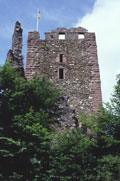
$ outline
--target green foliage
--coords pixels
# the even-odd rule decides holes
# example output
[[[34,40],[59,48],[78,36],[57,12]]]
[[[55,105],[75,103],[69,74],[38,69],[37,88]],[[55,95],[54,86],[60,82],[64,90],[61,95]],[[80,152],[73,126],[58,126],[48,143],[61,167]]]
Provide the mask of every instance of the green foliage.
[[[107,104],[105,108],[101,108],[99,114],[95,115],[92,115],[88,117],[83,114],[80,118],[80,122],[82,125],[81,129],[67,131],[58,135],[53,143],[52,157],[50,175],[49,179],[53,181],[55,180],[66,181],[73,180],[84,181],[82,180],[89,181],[119,181],[120,179],[120,121],[120,105],[119,107],[120,99],[120,76],[118,76],[119,80],[117,82],[112,101],[111,99],[111,104]]]
[[[58,180],[63,181],[63,180],[67,181],[72,180],[81,181],[85,180],[86,181],[114,181],[112,180],[119,181],[120,179],[120,156],[119,152],[120,148],[120,141],[115,139],[112,135],[108,135],[108,129],[107,124],[109,124],[110,118],[107,114],[105,109],[101,109],[101,111],[98,115],[94,115],[90,117],[81,117],[80,120],[82,123],[82,128],[75,129],[71,130],[66,130],[64,133],[58,134],[53,142],[52,149],[51,163],[51,168],[49,171],[50,174],[49,179],[51,181]]]
[[[116,116],[120,116],[120,73],[117,77],[117,83],[114,88],[114,90],[113,97],[111,101],[112,103],[112,107],[114,111],[114,114],[115,112]]]
[[[40,79],[36,77],[31,80],[27,81],[19,76],[19,74],[8,63],[0,68],[0,180],[7,181],[17,180],[50,181],[114,181],[120,181],[120,104],[120,75],[117,79],[117,82],[111,103],[106,105],[106,108],[101,108],[99,114],[88,116],[81,116],[79,120],[83,127],[77,129],[67,130],[61,133],[54,132],[52,126],[56,121],[60,113],[57,102],[58,97],[60,96],[60,92],[49,82],[44,78]]]
[[[111,100],[111,104],[108,104],[107,107],[108,115],[110,116],[109,123],[109,129],[111,136],[112,134],[114,138],[118,140],[120,140],[120,75],[118,75],[117,78],[117,83],[114,88],[114,92]]]
[[[77,181],[82,180],[94,180],[95,177],[94,172],[95,174],[96,162],[96,156],[94,155],[94,151],[96,147],[95,143],[88,138],[84,135],[82,134],[81,129],[76,129],[78,130],[68,130],[58,136],[54,142],[53,148],[54,147],[53,151],[53,155],[51,163],[52,170],[50,170],[51,174],[51,180],[61,180],[59,181],[66,180],[64,181],[75,180]]]
[[[106,156],[104,156],[100,159],[98,161],[97,174],[98,172],[96,180],[101,181],[103,180],[108,181],[119,181],[120,179],[120,156],[108,155]]]
[[[0,131],[1,129],[0,138],[0,176],[1,180],[46,180],[47,175],[47,171],[49,168],[49,157],[51,144],[52,134],[51,130],[52,130],[51,126],[56,120],[58,115],[56,109],[58,109],[57,100],[60,94],[58,90],[54,88],[52,84],[44,79],[34,78],[31,80],[27,81],[19,76],[15,69],[12,68],[8,62],[0,70]]]

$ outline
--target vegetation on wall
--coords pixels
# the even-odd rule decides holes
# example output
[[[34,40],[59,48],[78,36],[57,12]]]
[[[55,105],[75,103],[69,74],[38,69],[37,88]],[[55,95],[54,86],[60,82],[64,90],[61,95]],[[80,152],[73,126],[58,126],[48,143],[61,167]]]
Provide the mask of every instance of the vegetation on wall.
[[[120,181],[120,75],[117,76],[117,81],[110,104],[107,104],[105,108],[101,108],[99,114],[90,116],[83,116],[78,119],[82,123],[82,128],[72,129],[73,130],[68,129],[62,133],[58,133],[52,126],[60,115],[59,114],[57,100],[60,95],[60,91],[54,88],[54,85],[44,79],[46,78],[40,79],[36,77],[31,80],[27,81],[19,76],[19,74],[8,63],[0,68],[0,180],[6,181],[9,180],[15,180],[52,181],[114,181]]]

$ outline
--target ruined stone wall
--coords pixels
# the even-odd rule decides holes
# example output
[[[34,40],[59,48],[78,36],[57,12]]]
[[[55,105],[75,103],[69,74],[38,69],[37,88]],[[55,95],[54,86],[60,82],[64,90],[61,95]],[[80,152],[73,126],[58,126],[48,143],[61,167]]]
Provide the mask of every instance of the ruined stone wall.
[[[97,49],[95,37],[95,33],[90,33],[85,29],[80,27],[78,28],[67,29],[63,28],[57,28],[57,29],[47,33],[45,33],[46,36],[45,40],[39,40],[39,33],[35,31],[29,33],[28,37],[27,54],[27,59],[26,66],[25,75],[27,79],[31,79],[35,75],[41,76],[45,76],[51,81],[59,88],[63,90],[64,94],[69,97],[68,104],[70,108],[74,110],[78,113],[84,112],[89,113],[98,111],[98,106],[102,104],[99,69],[97,53]],[[63,79],[60,79],[59,73],[61,68],[63,71]],[[66,39],[59,39],[59,35],[64,35]],[[82,39],[78,39],[79,35],[83,35]],[[62,53],[62,62],[60,62],[60,56]]]
[[[22,76],[24,76],[23,60],[22,51],[22,31],[23,31],[21,27],[21,24],[17,21],[15,25],[14,31],[12,39],[12,50],[11,48],[8,52],[6,61],[10,61],[11,65],[19,71]]]

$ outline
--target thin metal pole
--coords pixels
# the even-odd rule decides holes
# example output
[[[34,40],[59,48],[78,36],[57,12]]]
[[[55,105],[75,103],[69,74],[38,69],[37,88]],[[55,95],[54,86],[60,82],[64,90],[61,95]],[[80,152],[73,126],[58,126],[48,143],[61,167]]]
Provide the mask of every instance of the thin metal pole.
[[[37,26],[36,31],[38,31],[39,24],[38,15],[37,16]]]

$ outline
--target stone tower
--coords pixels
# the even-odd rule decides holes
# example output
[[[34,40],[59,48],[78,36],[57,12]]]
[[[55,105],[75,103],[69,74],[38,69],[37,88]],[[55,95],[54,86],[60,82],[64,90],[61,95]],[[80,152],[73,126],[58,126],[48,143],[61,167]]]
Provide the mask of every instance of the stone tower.
[[[65,95],[69,97],[67,104],[71,109],[76,111],[77,114],[83,112],[88,113],[97,112],[99,107],[102,103],[100,77],[98,61],[97,52],[97,48],[96,44],[95,33],[91,33],[81,27],[73,28],[69,29],[63,28],[58,28],[49,32],[45,33],[45,40],[39,40],[39,33],[35,31],[33,32],[29,32],[28,36],[27,47],[27,60],[26,64],[25,75],[27,79],[31,79],[33,75],[44,76],[48,79],[54,83],[57,87],[63,90]]]
[[[17,21],[15,25],[14,32],[12,39],[12,50],[11,48],[8,52],[6,61],[10,61],[11,65],[19,71],[22,76],[24,76],[23,62],[22,49],[22,31],[23,31],[21,27],[21,24]]]

